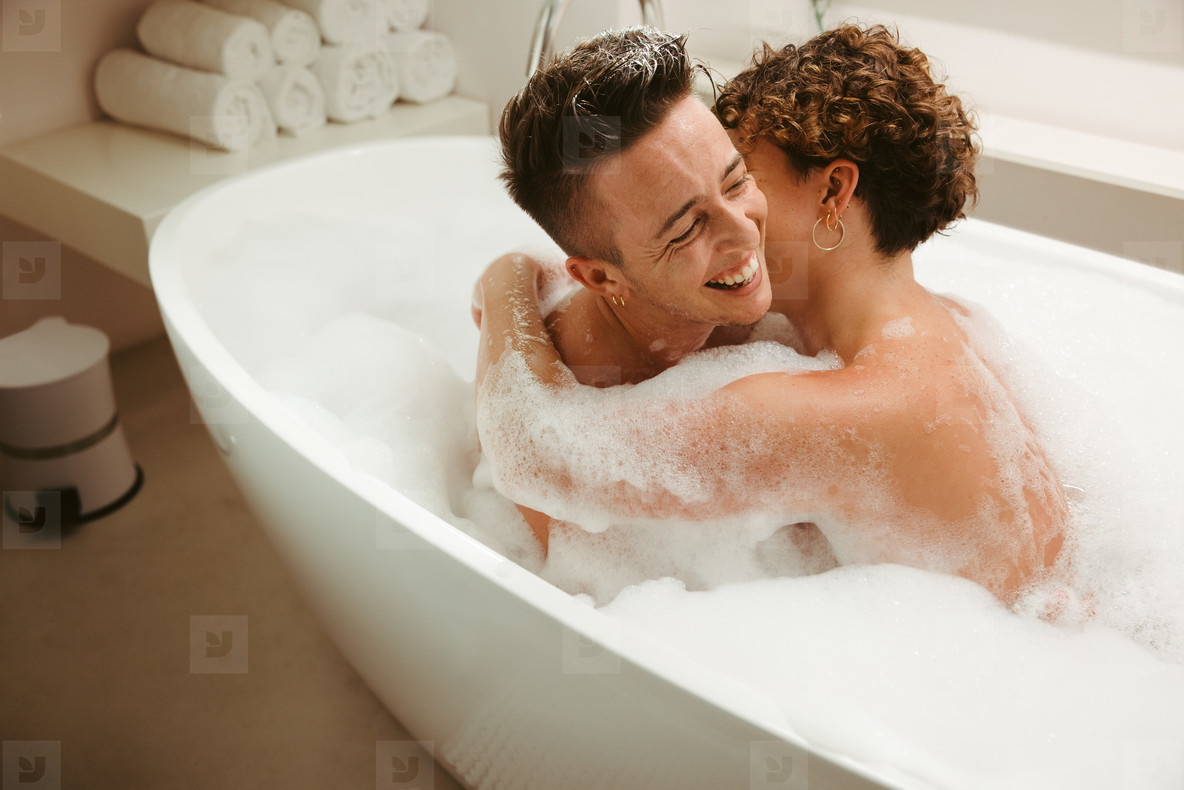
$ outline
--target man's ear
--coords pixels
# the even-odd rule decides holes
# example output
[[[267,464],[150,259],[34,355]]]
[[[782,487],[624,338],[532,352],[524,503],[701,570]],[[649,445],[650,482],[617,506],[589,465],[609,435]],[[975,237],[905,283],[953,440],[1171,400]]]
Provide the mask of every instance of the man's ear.
[[[840,216],[844,213],[853,197],[859,178],[859,168],[857,164],[847,159],[836,159],[823,168],[824,192],[822,198],[822,205]]]
[[[618,267],[614,264],[600,259],[582,256],[573,256],[568,258],[565,265],[569,275],[587,289],[605,298],[626,296],[627,287]]]

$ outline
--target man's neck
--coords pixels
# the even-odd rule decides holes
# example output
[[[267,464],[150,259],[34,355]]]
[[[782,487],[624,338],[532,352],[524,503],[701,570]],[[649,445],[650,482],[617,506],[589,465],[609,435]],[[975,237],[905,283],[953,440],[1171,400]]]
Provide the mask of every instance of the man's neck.
[[[560,353],[582,383],[603,386],[616,383],[635,383],[652,377],[675,364],[687,355],[703,347],[715,327],[671,315],[638,303],[615,308],[604,299],[587,290],[579,290],[560,313],[549,318],[549,326]]]

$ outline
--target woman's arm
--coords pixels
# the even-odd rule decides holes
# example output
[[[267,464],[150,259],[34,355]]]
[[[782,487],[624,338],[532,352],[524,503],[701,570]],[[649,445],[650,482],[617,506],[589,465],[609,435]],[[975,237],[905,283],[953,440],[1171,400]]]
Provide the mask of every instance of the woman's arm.
[[[547,331],[541,310],[539,292],[544,279],[552,275],[538,259],[523,253],[509,253],[492,262],[474,287],[473,316],[481,332],[476,373],[476,384],[479,392],[491,367],[497,364],[506,352],[522,353],[538,380],[548,384],[571,386],[575,383]]]
[[[548,271],[537,258],[521,253],[511,253],[494,260],[475,285],[472,304],[473,320],[481,331],[476,376],[478,399],[488,371],[508,352],[524,354],[527,348],[531,349],[531,369],[541,382],[572,384],[561,375],[562,360],[546,330],[540,307],[539,290]],[[517,504],[519,510],[546,553],[552,519],[545,513]],[[501,445],[497,420],[480,433],[491,442]]]
[[[684,388],[643,385],[600,389],[580,386],[552,343],[539,308],[539,283],[546,275],[544,267],[527,255],[509,254],[493,262],[477,284],[473,310],[481,325],[477,378],[477,428],[498,490],[519,505],[596,530],[620,521],[671,518],[700,521],[767,509],[784,494],[781,478],[802,425],[787,426],[787,414],[770,414],[768,401],[753,397],[753,387],[778,400],[809,400],[788,391],[798,390],[809,376],[788,374],[750,379],[738,397],[735,386],[689,398]]]
[[[477,427],[497,490],[518,504],[595,532],[617,523],[656,520],[706,521],[748,518],[774,523],[807,520],[819,500],[816,475],[802,475],[809,425],[765,410],[766,401],[726,389],[684,398],[643,385],[608,388],[554,386],[542,383],[523,354],[511,351],[490,367],[478,395]],[[746,384],[789,390],[810,374],[769,374],[753,377]]]

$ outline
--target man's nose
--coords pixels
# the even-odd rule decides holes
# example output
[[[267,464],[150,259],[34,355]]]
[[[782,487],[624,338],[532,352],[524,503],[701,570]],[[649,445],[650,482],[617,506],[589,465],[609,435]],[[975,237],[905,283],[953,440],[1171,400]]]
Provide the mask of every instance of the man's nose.
[[[745,199],[727,204],[725,209],[723,231],[719,240],[724,252],[746,251],[757,249],[761,242],[762,230],[768,212],[764,195],[754,188],[752,194]]]

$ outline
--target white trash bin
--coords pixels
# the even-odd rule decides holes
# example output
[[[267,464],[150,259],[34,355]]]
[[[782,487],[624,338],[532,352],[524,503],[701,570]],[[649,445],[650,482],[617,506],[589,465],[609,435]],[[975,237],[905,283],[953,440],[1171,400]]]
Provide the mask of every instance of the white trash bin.
[[[110,344],[106,334],[94,328],[70,324],[62,317],[42,318],[28,329],[0,340],[0,487],[3,491],[5,518],[29,533],[47,527],[67,528],[108,514],[134,497],[142,482],[142,473],[132,457],[117,413],[108,360]]]

